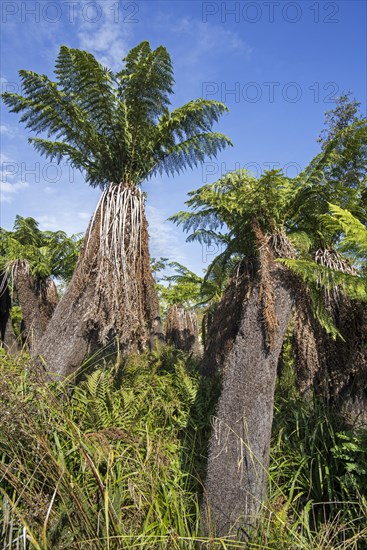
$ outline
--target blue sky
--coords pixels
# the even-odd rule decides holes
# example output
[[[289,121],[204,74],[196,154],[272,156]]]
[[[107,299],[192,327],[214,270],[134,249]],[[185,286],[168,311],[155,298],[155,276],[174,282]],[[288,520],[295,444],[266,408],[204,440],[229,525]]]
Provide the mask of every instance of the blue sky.
[[[31,1],[1,0],[1,89],[19,91],[18,69],[27,69],[52,76],[55,59],[62,44],[90,51],[104,64],[116,69],[121,68],[121,58],[133,47],[143,40],[149,40],[153,48],[163,44],[173,57],[176,85],[172,102],[174,107],[199,97],[224,101],[230,110],[214,129],[229,135],[235,146],[196,170],[188,170],[181,176],[156,178],[143,185],[148,197],[146,209],[149,222],[151,255],[178,260],[201,275],[216,251],[202,249],[200,245],[187,244],[181,229],[164,220],[183,207],[189,191],[214,180],[228,170],[245,167],[258,174],[270,167],[282,168],[291,176],[304,167],[318,151],[316,139],[323,125],[324,112],[333,107],[333,98],[348,90],[362,103],[362,110],[366,112],[366,72],[367,30],[366,1],[252,1],[246,2],[156,1]],[[20,117],[8,113],[2,103],[1,110],[1,181],[0,226],[11,229],[16,214],[37,218],[42,229],[62,229],[69,233],[84,231],[97,203],[99,191],[88,188],[80,173],[72,171],[67,164],[53,165],[37,154],[27,142],[28,133],[18,121]]]

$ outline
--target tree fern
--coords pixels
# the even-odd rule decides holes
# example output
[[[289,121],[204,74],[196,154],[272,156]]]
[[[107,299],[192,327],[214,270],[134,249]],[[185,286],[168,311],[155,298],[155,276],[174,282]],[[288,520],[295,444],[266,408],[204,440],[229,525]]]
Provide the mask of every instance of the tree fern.
[[[21,113],[21,120],[33,134],[30,140],[40,154],[58,162],[65,157],[76,168],[84,173],[86,181],[92,186],[98,186],[104,191],[91,221],[76,275],[64,298],[73,302],[65,307],[70,317],[77,302],[80,306],[78,322],[97,327],[97,341],[105,344],[116,337],[124,348],[145,348],[150,341],[152,328],[158,324],[159,314],[155,289],[150,277],[147,226],[144,211],[144,196],[139,187],[144,181],[156,174],[172,175],[200,163],[207,157],[212,158],[232,143],[225,135],[211,131],[212,127],[227,109],[223,103],[199,99],[170,111],[174,80],[171,57],[163,45],[153,50],[146,41],[132,49],[122,61],[121,70],[115,73],[104,67],[89,53],[64,46],[60,48],[55,67],[56,80],[28,71],[20,71],[24,95],[7,92],[1,96],[11,112]],[[53,363],[55,355],[59,357],[58,363],[50,368],[64,373],[70,369],[72,360],[64,358],[62,351],[55,353],[55,346],[62,346],[58,328],[67,326],[60,307],[57,312],[61,316],[50,325],[50,332],[56,341],[51,347],[49,338],[43,340],[40,352],[49,363]],[[81,328],[84,335],[82,343],[86,354],[93,335]],[[65,336],[68,347],[71,341],[81,349],[76,341],[77,329]],[[89,286],[93,294],[86,299],[85,289]]]
[[[291,202],[296,192],[294,183],[277,170],[266,172],[259,180],[242,170],[225,175],[215,183],[206,185],[191,193],[187,204],[192,212],[180,212],[169,218],[175,223],[182,226],[185,232],[191,231],[187,241],[198,241],[205,244],[215,244],[225,248],[220,255],[223,265],[234,255],[241,255],[252,256],[257,254],[256,240],[252,227],[255,219],[264,233],[280,232],[284,231],[284,226]]]
[[[0,269],[6,271],[11,275],[12,269],[16,266],[18,261],[25,262],[31,274],[42,279],[54,276],[66,282],[71,278],[79,253],[81,239],[81,235],[73,235],[69,238],[64,231],[40,231],[38,222],[34,219],[16,216],[13,231],[2,230],[0,238]]]
[[[345,161],[345,156],[351,153],[345,149],[352,143],[363,157],[367,124],[366,120],[359,120],[337,132],[330,138],[321,151],[298,176],[292,179],[286,177],[279,171],[269,171],[258,179],[241,170],[227,174],[214,183],[206,185],[191,193],[187,205],[190,210],[177,213],[170,219],[175,223],[182,226],[185,232],[189,232],[188,241],[197,241],[204,245],[215,244],[223,249],[213,261],[207,272],[207,276],[214,267],[224,269],[230,260],[236,257],[249,257],[259,255],[259,244],[254,227],[258,227],[267,238],[285,235],[294,248],[293,257],[281,261],[309,286],[314,312],[324,328],[335,336],[337,332],[330,317],[321,304],[321,295],[316,299],[317,289],[325,288],[327,292],[339,290],[358,300],[365,299],[366,291],[365,280],[336,266],[321,265],[314,259],[319,250],[338,250],[351,253],[353,247],[357,250],[355,258],[364,253],[365,227],[357,219],[351,224],[352,215],[344,212],[344,219],[341,215],[342,210],[333,210],[328,201],[334,194],[341,204],[347,204],[356,211],[361,194],[361,181],[356,182],[345,189],[334,177],[338,166]],[[281,257],[287,255],[281,247],[275,254]],[[326,215],[329,211],[334,212],[334,216]],[[349,229],[342,226],[349,223]]]
[[[311,258],[285,259],[280,260],[307,283],[311,283],[323,288],[328,292],[338,289],[353,300],[367,301],[367,283],[365,269],[367,257],[367,228],[347,210],[329,203],[329,214],[325,214],[320,217],[321,226],[324,226],[331,239],[334,239],[336,249],[345,255],[340,257],[340,262],[336,263],[332,262],[323,265]],[[355,269],[350,266],[349,261],[354,263]]]

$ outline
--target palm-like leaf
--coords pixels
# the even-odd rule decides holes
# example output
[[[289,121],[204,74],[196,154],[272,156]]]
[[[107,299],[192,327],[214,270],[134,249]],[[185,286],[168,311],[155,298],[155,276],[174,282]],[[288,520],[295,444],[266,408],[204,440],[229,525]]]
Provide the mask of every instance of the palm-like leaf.
[[[124,68],[116,74],[101,65],[93,56],[87,52],[62,46],[55,65],[56,81],[30,71],[20,71],[24,95],[9,93],[2,94],[3,100],[12,112],[22,113],[21,121],[36,135],[30,138],[37,151],[49,158],[58,162],[64,157],[68,158],[73,166],[84,172],[87,182],[94,186],[104,187],[112,182],[132,186],[138,185],[156,173],[173,174],[203,161],[206,156],[213,157],[231,142],[226,136],[211,131],[212,124],[217,121],[227,108],[221,103],[200,98],[169,113],[170,97],[174,81],[171,59],[166,49],[161,46],[152,51],[148,42],[143,42],[130,51],[124,60]]]

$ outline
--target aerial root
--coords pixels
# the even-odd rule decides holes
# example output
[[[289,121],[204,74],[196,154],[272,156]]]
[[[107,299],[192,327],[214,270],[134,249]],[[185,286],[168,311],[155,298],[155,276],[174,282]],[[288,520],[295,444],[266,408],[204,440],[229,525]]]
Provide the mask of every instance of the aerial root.
[[[87,237],[86,250],[90,244],[93,230],[99,216],[99,244],[97,254],[97,277],[95,289],[96,302],[97,306],[96,317],[97,323],[101,306],[109,315],[110,319],[103,319],[101,325],[106,327],[102,330],[102,341],[107,338],[108,327],[121,331],[121,324],[139,324],[139,287],[141,275],[139,269],[142,253],[142,234],[144,210],[144,196],[140,189],[124,186],[120,184],[110,184],[103,193],[96,208]]]

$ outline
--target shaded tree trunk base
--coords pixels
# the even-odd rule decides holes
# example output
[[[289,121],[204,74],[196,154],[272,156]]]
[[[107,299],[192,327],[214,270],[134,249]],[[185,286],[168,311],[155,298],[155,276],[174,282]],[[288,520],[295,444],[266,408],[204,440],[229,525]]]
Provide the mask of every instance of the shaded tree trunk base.
[[[26,343],[31,351],[35,348],[37,344],[41,339],[48,325],[58,303],[58,295],[55,283],[49,278],[45,279],[38,279],[29,273],[26,262],[19,261],[14,271],[14,279],[15,287],[22,313],[22,333],[21,337],[22,341]]]
[[[21,344],[19,340],[16,336],[14,332],[12,324],[10,318],[7,324],[5,334],[4,341],[3,343],[4,347],[8,353],[13,354],[19,353],[21,349]]]
[[[215,313],[210,327],[208,339],[208,352],[203,362],[202,368],[204,373],[211,374],[219,369],[222,373],[222,390],[219,400],[210,443],[204,501],[202,506],[204,531],[208,535],[226,536],[233,535],[243,540],[247,540],[249,531],[254,526],[266,492],[271,430],[272,425],[275,383],[278,361],[293,305],[293,288],[287,270],[274,262],[266,265],[268,281],[267,291],[272,295],[273,311],[276,321],[271,328],[273,341],[269,344],[268,328],[264,317],[262,299],[264,275],[257,260],[241,264]]]
[[[177,348],[199,356],[200,350],[198,328],[198,322],[196,313],[187,311],[183,308],[173,305],[168,312],[166,323],[166,342],[172,344]]]
[[[7,283],[6,273],[1,272],[0,275],[0,345],[5,342],[6,332],[10,317],[11,299],[9,289]]]
[[[20,344],[15,335],[13,329],[10,313],[11,306],[12,304],[10,292],[7,283],[7,279],[5,273],[1,273],[0,276],[0,347],[2,347],[9,353],[17,353],[20,349]]]
[[[335,340],[322,329],[314,317],[306,294],[296,306],[295,318],[294,345],[297,385],[301,395],[307,397],[313,394],[341,410],[348,424],[367,426],[367,309],[365,304],[351,301],[347,297],[340,296],[338,301],[328,306],[335,325],[343,336],[344,341],[339,338]]]

